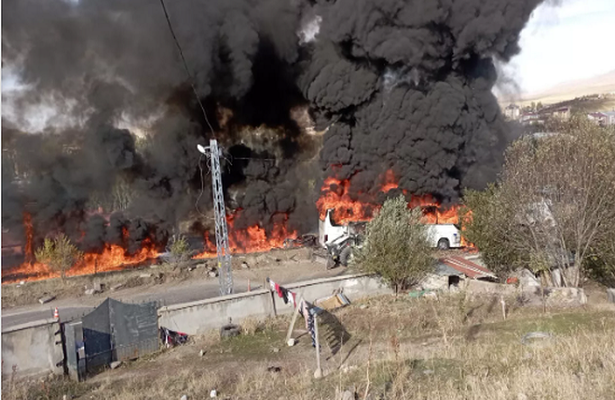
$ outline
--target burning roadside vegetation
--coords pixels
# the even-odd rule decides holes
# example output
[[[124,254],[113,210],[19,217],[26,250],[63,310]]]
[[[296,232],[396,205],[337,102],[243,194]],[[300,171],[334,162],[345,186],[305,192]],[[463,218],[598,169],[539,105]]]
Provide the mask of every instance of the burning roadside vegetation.
[[[223,174],[232,252],[259,252],[282,246],[284,240],[314,231],[327,208],[337,209],[336,221],[369,219],[386,198],[403,193],[411,205],[432,206],[435,219],[453,222],[462,189],[479,188],[494,180],[502,164],[503,150],[515,135],[503,118],[491,90],[496,82],[495,59],[505,62],[518,52],[518,36],[539,0],[480,2],[438,2],[348,1],[216,1],[169,4],[169,12],[209,121],[205,120],[190,88],[161,11],[143,0],[128,2],[30,2],[16,0],[3,5],[10,18],[3,22],[3,65],[10,66],[21,88],[3,91],[2,163],[2,237],[15,243],[3,247],[2,282],[47,278],[54,274],[32,257],[45,238],[62,232],[86,254],[68,275],[113,270],[146,263],[163,253],[172,234],[183,233],[202,238],[198,258],[214,255],[211,193],[207,166],[195,148],[210,139],[209,123],[226,152]]]

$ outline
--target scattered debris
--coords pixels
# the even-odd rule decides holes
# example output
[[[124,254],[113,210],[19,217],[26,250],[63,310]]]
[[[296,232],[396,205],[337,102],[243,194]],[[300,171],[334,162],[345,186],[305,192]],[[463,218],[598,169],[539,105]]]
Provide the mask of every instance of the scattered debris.
[[[547,340],[552,338],[554,336],[550,333],[548,332],[534,331],[536,332],[531,332],[526,334],[522,337],[521,342],[524,345],[531,345],[537,343],[535,340]]]
[[[281,352],[280,351],[280,349],[276,347],[274,347],[273,349],[272,347],[272,352],[275,353]]]
[[[217,390],[213,389],[215,390],[211,390],[210,394],[210,398],[216,398],[217,396]]]
[[[362,310],[364,310],[368,308],[368,305],[364,304],[362,304],[359,308]]]
[[[427,369],[423,371],[423,374],[426,375],[430,375],[434,374],[434,370],[428,369]]]
[[[98,293],[100,293],[93,288],[89,288],[91,289],[86,289],[84,293],[86,294],[84,295],[93,295]]]
[[[289,347],[293,347],[296,343],[295,339],[294,338],[290,338],[287,342],[287,344]]]
[[[438,296],[436,292],[430,291],[432,292],[429,292],[425,293],[423,297],[430,299],[438,300]]]
[[[123,283],[119,283],[115,285],[110,288],[112,290],[110,291],[115,291],[123,287],[124,285]]]
[[[142,273],[144,274],[140,274],[139,277],[140,278],[149,278],[153,275],[150,273]]]
[[[270,372],[276,372],[276,373],[281,371],[281,368],[276,366],[271,366],[267,368],[267,371]]]
[[[55,296],[49,295],[41,297],[39,300],[38,300],[40,304],[44,304],[49,302],[55,299]]]
[[[241,264],[241,268],[244,269],[249,269],[249,266],[244,260]]]
[[[104,285],[100,282],[99,281],[95,281],[93,284],[93,288],[95,291],[96,292],[102,292],[104,288]]]
[[[338,293],[331,296],[324,298],[316,300],[314,304],[319,307],[326,310],[333,310],[350,304],[350,302],[343,293]]]
[[[214,269],[212,269],[208,272],[208,276],[214,278],[218,276],[218,271]]]
[[[110,363],[110,367],[111,369],[115,369],[122,365],[122,361],[115,361]]]
[[[176,346],[177,345],[185,344],[188,340],[188,335],[184,333],[173,331],[163,327],[160,327],[159,330],[160,337],[162,341],[166,346],[167,348]]]
[[[420,298],[424,296],[428,293],[431,293],[432,291],[428,289],[424,290],[417,290],[409,291],[408,295],[412,298]]]
[[[607,288],[607,298],[609,302],[614,303],[615,303],[615,288]]]
[[[201,357],[203,357],[205,353],[205,351],[204,350],[200,350],[199,355]]]
[[[220,337],[223,338],[227,338],[234,337],[240,335],[241,330],[239,326],[237,325],[232,324],[228,324],[220,328]]]
[[[188,396],[184,394],[184,395],[181,396],[180,400],[188,400]]]
[[[284,248],[300,247],[317,247],[317,239],[316,235],[310,234],[304,234],[298,238],[294,239],[289,238],[285,240],[283,244]]]

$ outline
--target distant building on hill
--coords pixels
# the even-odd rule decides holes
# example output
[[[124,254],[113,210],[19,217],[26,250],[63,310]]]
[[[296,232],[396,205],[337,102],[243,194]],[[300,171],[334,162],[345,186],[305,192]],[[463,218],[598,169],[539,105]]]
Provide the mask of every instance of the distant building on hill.
[[[599,112],[595,112],[587,114],[588,120],[595,123],[596,124],[601,126],[605,125],[606,117],[605,113]]]
[[[588,120],[593,122],[600,126],[615,125],[615,110],[611,111],[596,112],[587,114]]]
[[[567,107],[561,107],[553,109],[546,109],[544,110],[539,113],[546,117],[550,117],[564,121],[568,120],[569,119],[571,115],[571,111],[570,107],[565,106]]]
[[[605,125],[615,125],[615,110],[610,111],[602,112],[605,116]]]

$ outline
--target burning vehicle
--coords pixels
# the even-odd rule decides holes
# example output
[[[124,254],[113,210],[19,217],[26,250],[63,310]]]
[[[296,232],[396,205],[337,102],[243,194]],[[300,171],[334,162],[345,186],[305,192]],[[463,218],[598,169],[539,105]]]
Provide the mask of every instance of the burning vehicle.
[[[318,242],[321,247],[327,250],[327,270],[338,265],[347,266],[352,254],[353,247],[361,246],[365,231],[366,221],[350,222],[345,225],[336,225],[332,219],[334,209],[330,209],[326,212],[324,220],[319,220],[319,231]],[[429,239],[433,247],[442,250],[447,250],[451,248],[458,248],[462,247],[461,233],[457,225],[452,223],[438,224],[436,218],[436,223],[425,223],[428,233]],[[429,210],[433,207],[423,207],[424,214],[429,215]]]

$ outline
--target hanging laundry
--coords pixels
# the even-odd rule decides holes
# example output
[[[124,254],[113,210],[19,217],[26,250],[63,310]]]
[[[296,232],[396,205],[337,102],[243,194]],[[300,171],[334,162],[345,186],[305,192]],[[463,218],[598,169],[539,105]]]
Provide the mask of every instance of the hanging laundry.
[[[293,292],[287,290],[287,296],[288,302],[289,302],[294,306],[292,307],[296,308],[296,294]]]
[[[316,315],[319,310],[317,307],[313,307],[311,304],[304,300],[303,299],[299,306],[299,310],[300,314],[304,317],[306,325],[306,329],[310,334],[312,341],[312,347],[316,347],[316,337],[314,323],[314,318],[316,318]]]
[[[296,308],[296,294],[281,286],[268,278],[267,279],[272,291],[275,291],[278,295],[284,302],[286,304],[291,303]]]
[[[289,300],[288,301],[289,292],[288,290],[280,286],[279,287],[279,291],[278,293],[280,297],[281,297],[285,304],[288,304]]]

